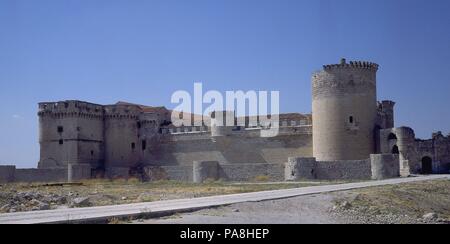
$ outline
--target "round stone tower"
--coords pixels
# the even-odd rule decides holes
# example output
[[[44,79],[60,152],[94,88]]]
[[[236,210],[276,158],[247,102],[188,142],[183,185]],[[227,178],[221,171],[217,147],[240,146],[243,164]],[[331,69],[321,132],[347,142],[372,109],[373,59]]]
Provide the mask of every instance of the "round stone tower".
[[[359,160],[368,159],[375,150],[374,132],[377,115],[376,76],[378,65],[370,62],[352,62],[348,63],[343,58],[339,64],[329,65],[324,65],[323,70],[314,74],[312,78],[312,91],[313,137],[313,155],[319,161],[350,160]]]

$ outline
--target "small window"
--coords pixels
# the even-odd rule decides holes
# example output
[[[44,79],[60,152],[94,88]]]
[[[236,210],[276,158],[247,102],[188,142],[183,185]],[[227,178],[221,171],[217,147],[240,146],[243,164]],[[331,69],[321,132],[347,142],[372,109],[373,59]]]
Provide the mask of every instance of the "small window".
[[[90,152],[91,156],[94,156],[94,151],[92,149]]]
[[[135,143],[133,143],[135,142],[131,143],[131,147],[133,151],[135,148]]]
[[[76,129],[79,133],[81,131],[81,127],[77,127]]]
[[[58,126],[57,128],[57,132],[60,133],[62,133],[64,131],[63,126]]]
[[[354,123],[354,119],[353,116],[350,116],[349,119],[349,123],[353,124]]]
[[[64,142],[61,138],[59,141],[60,146],[61,144],[62,146]]]
[[[142,140],[142,149],[143,151],[146,150],[146,140]]]

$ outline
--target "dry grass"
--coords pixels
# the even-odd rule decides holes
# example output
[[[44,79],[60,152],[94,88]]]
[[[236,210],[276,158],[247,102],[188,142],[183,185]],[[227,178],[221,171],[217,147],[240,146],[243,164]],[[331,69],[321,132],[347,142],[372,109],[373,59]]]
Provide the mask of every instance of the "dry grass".
[[[89,197],[93,206],[98,206],[144,202],[188,198],[193,198],[209,196],[250,192],[283,189],[309,186],[312,184],[303,183],[281,184],[274,183],[260,184],[252,184],[238,185],[227,182],[209,180],[202,184],[189,183],[183,182],[165,180],[152,182],[141,182],[136,179],[127,179],[104,180],[95,179],[83,181],[81,185],[63,185],[47,186],[40,184],[11,184],[0,186],[0,207],[4,204],[8,203],[9,199],[14,196],[17,192],[38,192],[42,194],[54,194],[62,196],[81,197]]]
[[[121,220],[118,218],[114,217],[108,220],[108,224],[121,224]]]
[[[383,214],[393,213],[393,214],[414,216],[418,218],[429,212],[435,212],[441,217],[449,219],[450,217],[450,180],[437,180],[435,181],[428,181],[404,184],[386,186],[360,189],[355,191],[358,195],[351,201],[351,205],[361,207],[367,209],[371,209]]]

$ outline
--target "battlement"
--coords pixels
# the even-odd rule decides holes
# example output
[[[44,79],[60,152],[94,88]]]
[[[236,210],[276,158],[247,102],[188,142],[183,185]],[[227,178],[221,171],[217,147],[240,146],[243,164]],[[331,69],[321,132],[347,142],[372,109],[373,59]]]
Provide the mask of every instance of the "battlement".
[[[142,126],[146,125],[155,126],[159,125],[159,117],[157,113],[149,112],[144,112],[139,115],[139,119],[140,123]]]
[[[379,65],[375,63],[363,61],[351,61],[348,63],[347,64],[346,59],[341,59],[341,62],[338,64],[323,65],[323,69],[326,71],[338,69],[365,69],[377,72]]]
[[[376,72],[378,68],[378,65],[373,63],[356,61],[348,63],[343,58],[340,64],[325,65],[323,70],[314,73],[312,77],[312,89],[313,101],[325,97],[346,97],[350,94],[371,94],[371,99],[376,97]]]
[[[432,139],[441,139],[450,140],[450,133],[446,136],[445,137],[441,131],[436,131],[438,132],[433,132],[432,135]]]
[[[98,117],[98,118],[103,116],[103,106],[101,105],[86,102],[75,100],[65,100],[67,101],[51,102],[43,102],[39,104],[38,116],[66,117]]]
[[[378,103],[383,106],[389,106],[393,107],[395,104],[395,102],[390,100],[384,100]]]
[[[117,105],[118,104],[114,105],[108,105],[104,106],[104,114],[105,118],[114,119],[138,119],[140,114],[142,113],[142,109],[139,106],[135,105],[121,105],[123,104]]]
[[[385,101],[378,101],[377,104],[377,109],[379,113],[393,112],[394,107],[396,103],[393,101],[387,100],[383,100]]]

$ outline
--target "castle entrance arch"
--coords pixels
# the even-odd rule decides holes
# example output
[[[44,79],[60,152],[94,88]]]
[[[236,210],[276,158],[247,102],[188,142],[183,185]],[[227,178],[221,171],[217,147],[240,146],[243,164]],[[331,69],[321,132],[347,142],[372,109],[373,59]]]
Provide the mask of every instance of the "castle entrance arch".
[[[425,156],[424,158],[423,156],[421,163],[422,161],[422,171],[421,169],[422,174],[432,174],[432,158],[431,158],[427,156]]]

